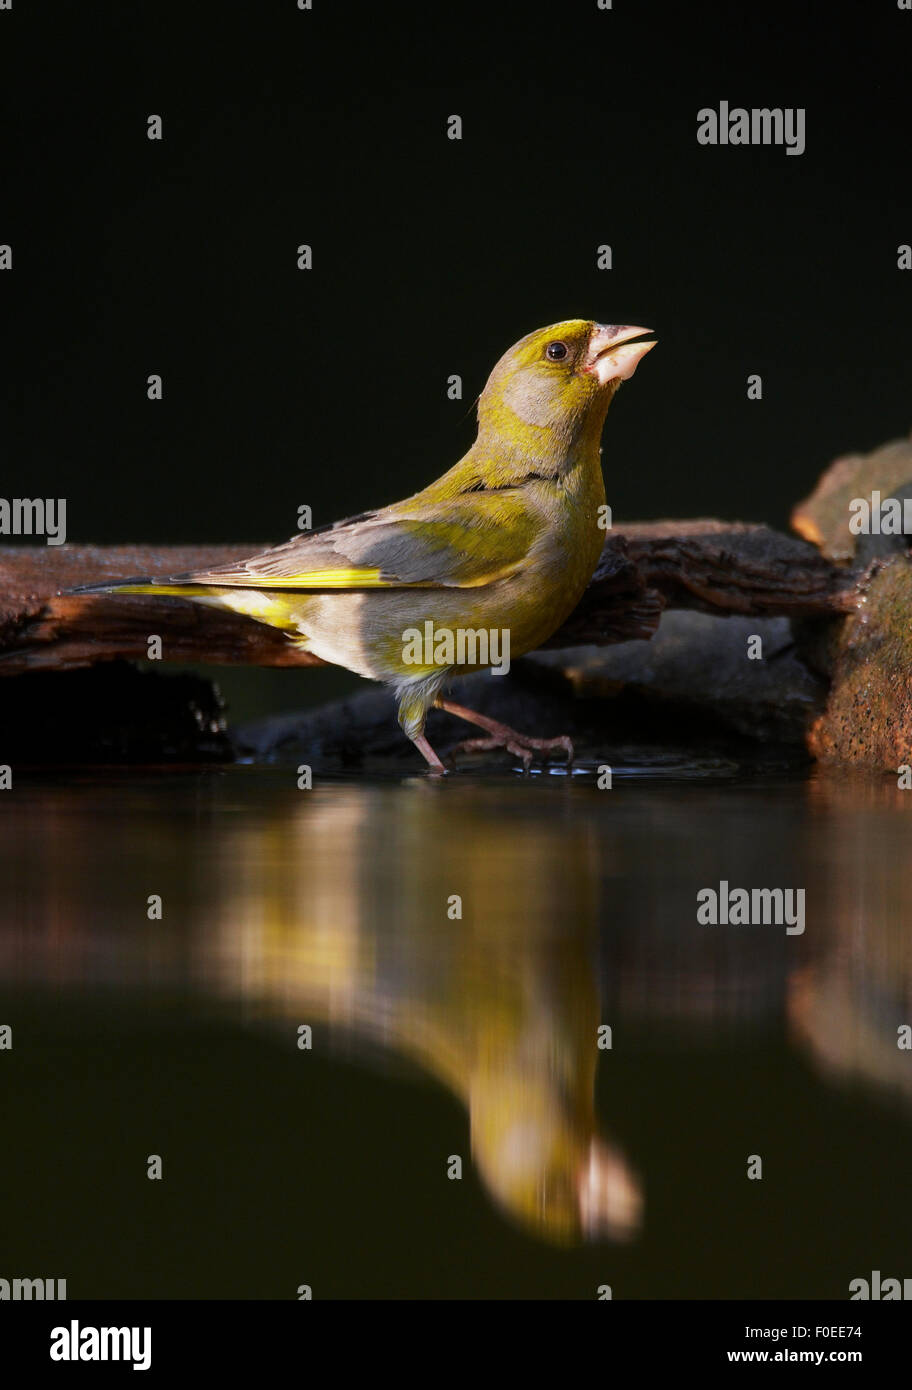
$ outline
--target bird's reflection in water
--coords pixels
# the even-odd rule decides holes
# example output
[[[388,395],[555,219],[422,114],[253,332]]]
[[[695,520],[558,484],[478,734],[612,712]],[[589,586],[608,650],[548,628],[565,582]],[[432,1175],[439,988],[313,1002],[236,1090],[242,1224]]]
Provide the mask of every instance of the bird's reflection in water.
[[[460,808],[460,795],[418,786],[402,816],[385,815],[384,795],[354,788],[301,796],[273,818],[239,825],[219,843],[216,870],[220,889],[204,959],[218,963],[218,983],[230,994],[240,993],[273,1016],[313,1025],[317,1041],[324,1021],[375,1052],[378,1046],[405,1055],[450,1087],[469,1109],[473,1161],[487,1190],[516,1220],[555,1241],[630,1236],[639,1225],[642,1202],[638,1178],[612,1139],[597,1132],[594,1098],[600,1020],[594,966],[598,888],[592,835],[581,832],[580,824],[480,808],[476,797]]]
[[[833,1085],[852,1083],[898,1109],[912,1099],[909,1052],[898,1045],[898,1029],[912,1021],[912,923],[907,890],[912,797],[886,778],[868,782],[816,774],[806,782],[715,788],[622,786],[609,796],[591,788],[498,781],[333,782],[297,792],[292,773],[236,772],[225,776],[98,780],[26,787],[0,803],[0,984],[7,995],[24,985],[82,997],[93,1019],[103,990],[122,1001],[145,999],[144,1018],[168,1025],[168,998],[190,991],[195,1013],[212,1007],[293,1040],[301,1023],[312,1026],[314,1055],[342,1046],[358,1060],[405,1058],[452,1090],[468,1110],[473,1162],[487,1192],[514,1221],[544,1240],[566,1244],[633,1236],[644,1227],[644,1192],[635,1163],[662,1164],[644,1137],[629,1163],[595,1108],[599,1025],[621,1027],[627,1060],[648,1031],[653,1066],[694,1044],[724,1058],[734,1029],[753,1050],[788,1045]],[[793,885],[807,889],[807,931],[795,938],[769,927],[700,927],[695,920],[695,890],[723,878],[735,883]],[[618,1128],[651,1102],[627,1077],[628,1110],[614,1117]],[[162,895],[164,919],[146,920],[146,894]],[[79,1085],[79,1048],[72,1051],[72,1084]],[[704,1066],[701,1084],[720,1084]]]

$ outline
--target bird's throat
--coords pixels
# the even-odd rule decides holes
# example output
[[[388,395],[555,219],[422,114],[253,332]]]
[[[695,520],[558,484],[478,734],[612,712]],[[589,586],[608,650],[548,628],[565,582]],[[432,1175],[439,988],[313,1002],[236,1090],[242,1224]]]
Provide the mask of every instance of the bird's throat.
[[[600,441],[609,399],[595,403],[582,415],[563,419],[556,423],[540,423],[522,418],[505,404],[485,415],[480,422],[478,437],[460,465],[490,488],[517,485],[531,478],[543,478],[568,485],[585,474],[601,479]]]

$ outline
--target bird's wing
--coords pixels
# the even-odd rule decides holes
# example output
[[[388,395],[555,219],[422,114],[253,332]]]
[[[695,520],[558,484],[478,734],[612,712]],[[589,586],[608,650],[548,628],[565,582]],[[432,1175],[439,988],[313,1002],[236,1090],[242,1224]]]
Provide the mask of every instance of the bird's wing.
[[[506,490],[498,492],[493,505],[481,506],[477,495],[409,507],[408,503],[341,522],[324,530],[307,533],[237,563],[179,577],[181,582],[222,586],[298,590],[356,589],[411,587],[476,587],[501,579],[521,566],[538,533],[541,521],[515,488],[509,490],[513,500],[508,504]]]

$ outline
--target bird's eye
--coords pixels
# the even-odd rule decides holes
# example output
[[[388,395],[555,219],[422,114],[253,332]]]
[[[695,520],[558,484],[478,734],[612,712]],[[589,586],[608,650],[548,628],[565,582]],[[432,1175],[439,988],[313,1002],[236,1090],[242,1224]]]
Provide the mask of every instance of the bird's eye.
[[[546,349],[546,356],[549,361],[559,361],[567,357],[568,351],[567,347],[563,342],[555,341],[549,344]]]

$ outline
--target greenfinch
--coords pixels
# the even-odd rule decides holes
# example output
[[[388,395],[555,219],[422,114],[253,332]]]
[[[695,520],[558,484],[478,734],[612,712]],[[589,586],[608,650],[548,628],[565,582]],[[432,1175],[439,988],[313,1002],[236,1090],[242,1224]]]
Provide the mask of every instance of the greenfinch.
[[[282,630],[299,648],[396,689],[400,725],[435,773],[446,769],[424,735],[427,711],[435,705],[481,728],[486,736],[466,741],[466,749],[506,747],[528,767],[534,754],[560,748],[572,759],[570,739],[535,739],[444,698],[441,690],[455,674],[509,664],[509,657],[536,649],[562,624],[580,601],[600,558],[607,524],[600,441],[607,409],[621,381],[629,379],[655,339],[645,340],[646,329],[570,319],[522,337],[496,364],[479,398],[477,438],[463,458],[435,482],[407,499],[296,536],[286,543],[232,564],[164,579],[134,579],[88,587],[115,593],[169,595],[226,608]]]

